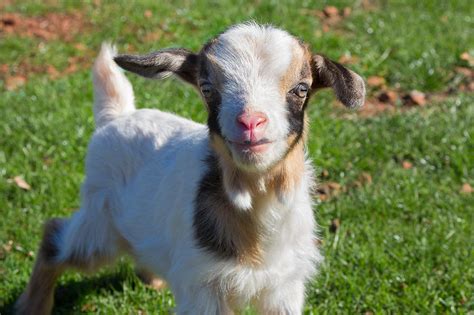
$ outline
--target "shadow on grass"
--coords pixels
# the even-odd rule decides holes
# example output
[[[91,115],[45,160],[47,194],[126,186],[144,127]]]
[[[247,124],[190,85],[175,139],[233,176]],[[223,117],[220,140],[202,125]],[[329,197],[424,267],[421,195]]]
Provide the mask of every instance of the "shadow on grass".
[[[127,277],[124,273],[120,272],[116,273],[100,275],[89,278],[85,278],[78,280],[71,280],[64,284],[57,286],[55,292],[55,301],[53,313],[56,314],[71,314],[71,310],[81,304],[83,297],[92,292],[105,291],[110,293],[123,291],[123,282],[125,282]],[[5,304],[0,307],[0,314],[14,314],[14,307],[16,300],[22,292],[23,288],[16,288],[11,296],[15,297],[15,298],[5,302]]]

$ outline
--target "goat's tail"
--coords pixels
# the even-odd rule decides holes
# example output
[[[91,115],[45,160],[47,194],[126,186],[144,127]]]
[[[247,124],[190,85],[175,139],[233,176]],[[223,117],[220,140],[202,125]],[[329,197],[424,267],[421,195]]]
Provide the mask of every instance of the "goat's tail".
[[[135,110],[134,101],[134,95],[132,87],[130,83],[121,70],[115,63],[113,59],[116,53],[115,48],[109,44],[103,43],[99,54],[95,62],[93,69],[94,97],[94,115],[97,128],[105,125],[119,116],[124,114],[133,112]]]

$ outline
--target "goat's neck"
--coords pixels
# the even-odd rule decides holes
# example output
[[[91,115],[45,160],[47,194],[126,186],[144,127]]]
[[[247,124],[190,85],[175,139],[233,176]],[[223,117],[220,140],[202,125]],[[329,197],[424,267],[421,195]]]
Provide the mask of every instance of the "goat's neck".
[[[194,217],[194,225],[199,244],[220,256],[226,258],[236,258],[239,263],[255,266],[261,264],[266,258],[266,242],[274,239],[278,235],[276,227],[284,216],[273,213],[282,209],[290,209],[292,202],[304,179],[305,165],[303,142],[295,144],[285,157],[265,174],[251,174],[240,171],[234,164],[225,145],[220,137],[214,137],[211,141],[212,147],[215,152],[210,158],[209,170],[202,179],[196,200],[196,209]]]
[[[252,210],[255,206],[276,197],[279,202],[284,204],[291,202],[295,190],[299,187],[302,180],[305,168],[304,143],[302,139],[296,143],[281,161],[275,164],[269,171],[261,173],[245,172],[236,167],[234,163],[228,154],[222,154],[222,148],[217,148],[221,174],[225,191],[231,202],[235,207],[241,210]],[[215,143],[213,148],[217,149]]]

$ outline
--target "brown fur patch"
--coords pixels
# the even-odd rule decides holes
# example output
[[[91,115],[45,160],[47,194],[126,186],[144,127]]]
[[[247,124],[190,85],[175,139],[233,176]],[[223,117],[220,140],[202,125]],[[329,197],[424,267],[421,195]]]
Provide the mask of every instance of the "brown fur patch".
[[[268,186],[275,190],[276,193],[282,195],[286,195],[295,189],[302,178],[305,169],[304,146],[304,139],[298,139],[296,135],[292,135],[287,139],[288,145],[291,149],[283,160],[274,167],[267,175]]]
[[[256,211],[243,211],[234,207],[229,200],[223,186],[228,186],[235,190],[248,189],[245,185],[249,182],[243,174],[234,167],[230,154],[221,137],[214,134],[211,137],[211,143],[214,149],[219,155],[219,159],[212,159],[209,172],[203,180],[197,198],[197,209],[195,214],[194,223],[199,244],[222,257],[228,258],[233,257],[243,264],[250,265],[259,265],[262,261],[262,256],[260,228]]]
[[[290,89],[300,82],[305,81],[310,87],[312,82],[312,75],[310,70],[311,54],[306,46],[299,45],[295,45],[292,50],[292,59],[290,64],[286,72],[282,77],[279,85],[280,92],[284,97]]]
[[[220,136],[211,134],[211,144],[218,157],[213,162],[219,165],[212,165],[214,175],[208,179],[209,183],[201,182],[201,189],[198,195],[197,208],[194,225],[197,230],[198,239],[201,245],[225,257],[235,257],[240,263],[256,266],[263,262],[262,239],[266,232],[259,221],[261,205],[272,192],[281,196],[285,196],[293,191],[301,180],[305,169],[304,150],[304,142],[305,136],[300,137],[293,135],[288,138],[289,151],[283,160],[278,163],[268,172],[263,176],[243,172],[236,167],[230,154],[229,150]],[[233,191],[246,191],[251,194],[253,208],[247,211],[236,209],[229,201],[225,189]]]

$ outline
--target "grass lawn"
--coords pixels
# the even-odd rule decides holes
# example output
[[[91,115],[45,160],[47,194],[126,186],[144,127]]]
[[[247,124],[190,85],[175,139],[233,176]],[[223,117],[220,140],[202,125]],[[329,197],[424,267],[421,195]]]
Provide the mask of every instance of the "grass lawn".
[[[351,8],[349,16],[325,17],[321,13],[328,1],[237,1],[182,1],[179,5],[154,1],[87,1],[65,1],[58,6],[29,0],[0,4],[0,17],[19,13],[22,21],[29,19],[35,23],[47,21],[64,29],[32,33],[2,18],[0,32],[0,252],[0,314],[10,313],[13,303],[27,282],[40,238],[41,225],[49,217],[70,215],[79,205],[79,188],[84,175],[84,160],[89,139],[93,131],[91,63],[103,40],[113,40],[121,51],[146,52],[164,47],[181,46],[196,50],[206,41],[232,24],[250,19],[278,25],[303,38],[317,51],[337,60],[343,56],[351,60],[349,66],[366,78],[371,76],[384,77],[385,84],[369,88],[369,99],[385,88],[402,93],[415,89],[441,98],[429,98],[426,105],[407,108],[399,99],[389,112],[367,115],[350,114],[334,103],[334,96],[328,91],[314,96],[309,108],[311,127],[308,149],[321,175],[319,181],[327,190],[315,208],[322,238],[321,246],[326,258],[320,273],[307,290],[306,314],[361,313],[431,314],[436,313],[474,314],[474,193],[468,188],[474,186],[474,94],[459,88],[462,77],[454,70],[459,66],[472,72],[474,49],[474,5],[471,0],[455,1],[331,1],[338,9]],[[170,291],[157,292],[139,283],[129,259],[124,258],[118,264],[91,276],[70,272],[62,277],[57,287],[55,313],[150,314],[168,313],[175,305]],[[158,108],[203,122],[205,111],[196,91],[176,80],[149,81],[129,75],[135,89],[137,106]],[[32,187],[23,190],[14,179],[18,175]],[[450,87],[455,93],[445,94]]]

